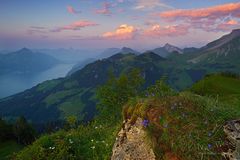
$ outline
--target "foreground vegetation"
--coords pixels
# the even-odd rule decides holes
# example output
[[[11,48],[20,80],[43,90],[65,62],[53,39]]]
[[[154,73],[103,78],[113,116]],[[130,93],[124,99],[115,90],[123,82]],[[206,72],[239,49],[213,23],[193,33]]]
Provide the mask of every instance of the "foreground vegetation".
[[[212,75],[194,85],[189,91],[178,93],[167,86],[163,81],[157,81],[155,85],[143,90],[143,80],[138,70],[135,70],[127,75],[123,75],[118,78],[112,76],[106,84],[99,88],[97,96],[99,100],[98,108],[99,112],[98,116],[90,123],[76,127],[73,125],[67,130],[62,130],[52,134],[43,136],[35,142],[18,153],[11,158],[15,160],[50,159],[74,159],[79,160],[94,159],[110,159],[112,148],[116,135],[120,128],[123,119],[131,119],[132,125],[139,116],[147,122],[143,124],[148,135],[148,142],[152,147],[158,159],[169,159],[173,158],[190,160],[195,159],[222,159],[221,152],[224,146],[224,135],[222,127],[226,121],[240,117],[240,105],[236,103],[232,103],[232,95],[239,99],[238,94],[240,89],[234,88],[240,84],[239,78],[224,75]],[[210,85],[212,81],[217,81],[218,85]],[[229,99],[223,98],[219,98],[219,93],[224,97],[229,96]],[[208,91],[206,92],[198,92],[200,91]]]

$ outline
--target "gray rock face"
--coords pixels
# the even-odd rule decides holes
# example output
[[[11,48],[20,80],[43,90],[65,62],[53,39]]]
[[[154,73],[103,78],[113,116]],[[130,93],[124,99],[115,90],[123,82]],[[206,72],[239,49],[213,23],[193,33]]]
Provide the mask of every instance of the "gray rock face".
[[[228,148],[227,152],[223,152],[223,156],[227,159],[232,160],[240,160],[240,120],[235,120],[233,121],[229,121],[224,127],[224,131],[227,137]]]
[[[124,122],[123,126],[116,139],[116,141],[113,148],[113,153],[111,159],[112,160],[154,160],[156,159],[153,151],[150,146],[146,143],[145,138],[146,138],[146,134],[143,128],[142,121],[142,119],[138,118],[135,124],[131,125],[129,121],[125,122]]]

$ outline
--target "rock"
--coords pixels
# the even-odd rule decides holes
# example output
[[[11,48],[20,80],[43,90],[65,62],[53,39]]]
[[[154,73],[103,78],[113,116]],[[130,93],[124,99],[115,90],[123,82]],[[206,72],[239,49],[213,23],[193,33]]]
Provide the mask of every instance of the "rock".
[[[131,125],[130,121],[127,121],[119,133],[113,148],[113,153],[111,159],[112,160],[154,160],[156,159],[153,151],[150,146],[146,143],[145,138],[146,140],[146,134],[143,128],[142,123],[142,119],[138,118],[134,125]]]
[[[240,120],[235,120],[227,122],[225,126],[224,127],[224,131],[227,137],[227,151],[222,153],[222,154],[226,159],[233,160],[240,160]]]

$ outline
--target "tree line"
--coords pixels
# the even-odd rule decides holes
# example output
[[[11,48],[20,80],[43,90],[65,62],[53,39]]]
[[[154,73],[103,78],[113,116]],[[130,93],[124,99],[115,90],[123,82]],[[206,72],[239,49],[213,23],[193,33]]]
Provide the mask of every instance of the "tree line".
[[[0,118],[0,143],[7,141],[12,140],[16,141],[18,144],[27,145],[31,144],[36,138],[37,137],[37,133],[30,123],[23,117],[19,117],[14,123],[10,123],[8,122],[2,118]]]

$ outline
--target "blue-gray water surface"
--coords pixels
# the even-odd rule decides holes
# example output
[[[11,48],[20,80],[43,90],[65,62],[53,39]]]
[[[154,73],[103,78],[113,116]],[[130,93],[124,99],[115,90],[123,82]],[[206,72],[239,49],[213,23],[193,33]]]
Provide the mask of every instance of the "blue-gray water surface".
[[[56,79],[56,78],[65,77],[68,72],[70,71],[74,64],[60,64],[58,65],[53,67],[45,71],[32,75],[14,74],[10,74],[0,75],[0,98],[2,98],[21,92],[34,86],[38,84],[47,80]]]

